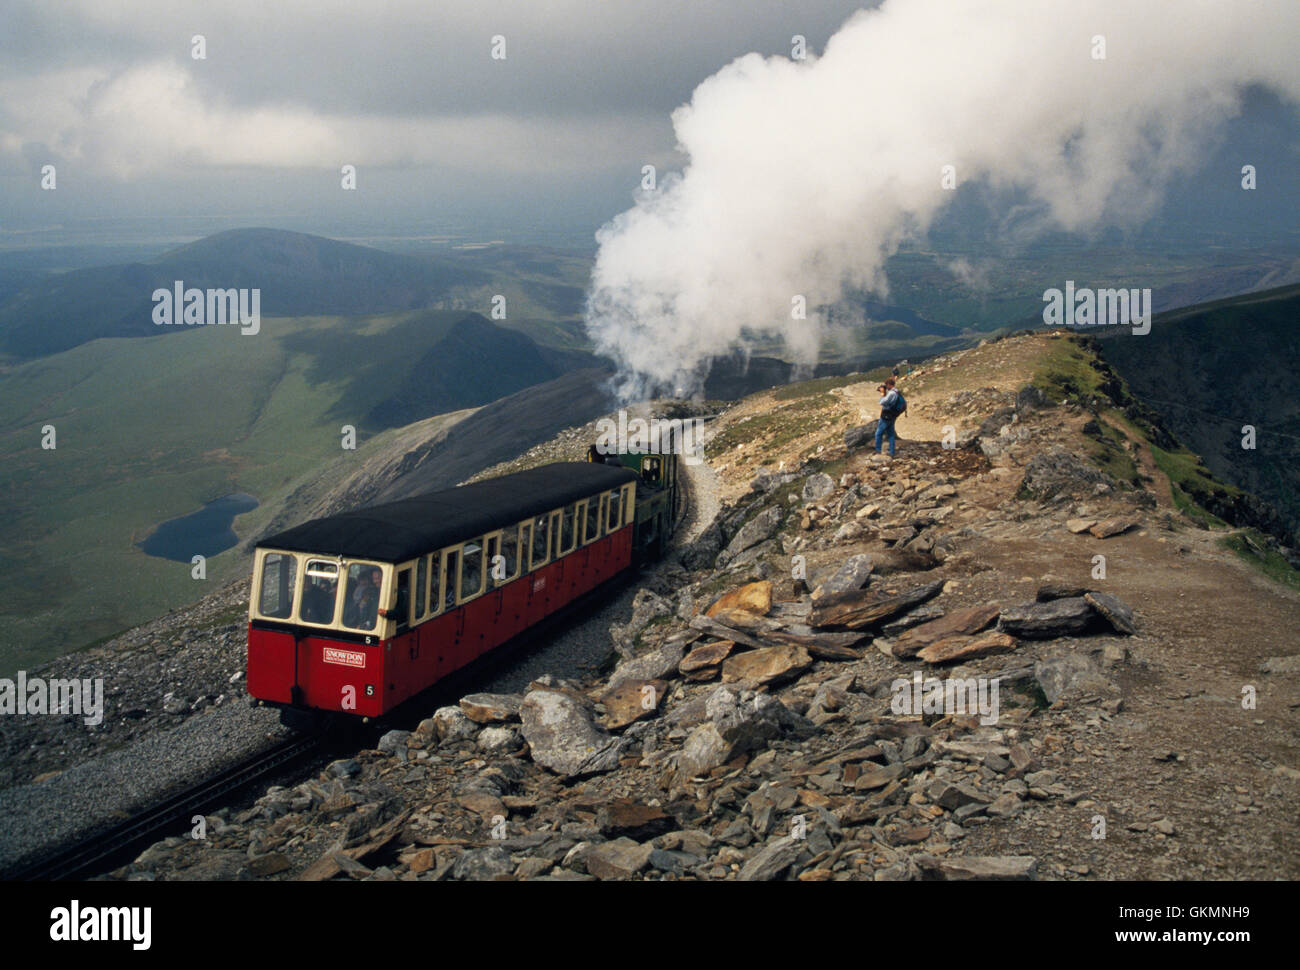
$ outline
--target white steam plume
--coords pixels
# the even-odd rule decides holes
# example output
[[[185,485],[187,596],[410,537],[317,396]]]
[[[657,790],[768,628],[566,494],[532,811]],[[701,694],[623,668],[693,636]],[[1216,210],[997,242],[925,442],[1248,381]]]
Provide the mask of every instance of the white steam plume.
[[[821,57],[801,62],[750,53],[703,82],[672,119],[687,168],[601,229],[587,308],[587,325],[597,349],[620,364],[620,392],[628,399],[699,389],[711,358],[742,348],[750,335],[782,338],[797,362],[815,362],[824,323],[815,308],[836,303],[846,285],[887,293],[882,265],[902,240],[925,231],[953,193],[940,187],[941,167],[954,165],[959,183],[974,180],[1028,194],[1043,225],[1081,231],[1109,222],[1134,222],[1150,211],[1171,174],[1195,168],[1221,123],[1238,113],[1242,89],[1258,83],[1300,101],[1300,3],[1290,0],[1233,3],[1209,0],[887,0],[878,10],[857,13],[831,38]],[[806,297],[808,320],[792,319],[792,297]],[[1099,34],[1105,41],[1105,59],[1094,57]]]

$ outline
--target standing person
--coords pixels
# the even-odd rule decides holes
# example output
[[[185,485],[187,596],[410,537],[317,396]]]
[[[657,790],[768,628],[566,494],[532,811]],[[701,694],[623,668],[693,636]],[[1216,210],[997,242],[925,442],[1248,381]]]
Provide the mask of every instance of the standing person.
[[[880,401],[881,415],[877,425],[875,436],[875,452],[882,453],[882,440],[887,434],[889,441],[889,454],[891,458],[895,455],[896,443],[895,421],[905,408],[902,402],[902,398],[895,386],[896,380],[891,376],[877,390],[883,395]]]

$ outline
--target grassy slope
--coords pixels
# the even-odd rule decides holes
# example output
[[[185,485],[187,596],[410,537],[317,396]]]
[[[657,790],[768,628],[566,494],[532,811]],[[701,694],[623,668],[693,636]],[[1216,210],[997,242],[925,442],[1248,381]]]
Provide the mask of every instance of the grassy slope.
[[[3,665],[31,664],[166,611],[245,568],[234,549],[209,560],[206,587],[191,579],[188,566],[143,555],[134,545],[162,521],[194,511],[206,501],[237,490],[255,495],[263,506],[235,521],[236,532],[245,536],[268,520],[300,475],[342,455],[364,461],[365,450],[342,452],[340,428],[345,422],[362,427],[361,418],[388,390],[381,377],[408,353],[418,321],[409,313],[358,320],[329,317],[264,320],[260,336],[243,336],[233,328],[203,327],[167,337],[103,340],[14,368],[0,384],[0,491],[8,497],[2,519],[7,540],[0,555],[0,583],[8,592],[0,611],[7,632]],[[57,429],[57,449],[41,450],[41,428],[50,423]],[[446,318],[427,329],[436,338]]]

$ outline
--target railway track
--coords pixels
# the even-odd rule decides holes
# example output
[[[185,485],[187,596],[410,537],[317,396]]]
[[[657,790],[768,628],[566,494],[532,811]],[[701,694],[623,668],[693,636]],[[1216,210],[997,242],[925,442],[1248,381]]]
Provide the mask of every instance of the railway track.
[[[237,793],[253,783],[282,771],[320,752],[326,743],[326,734],[290,738],[183,790],[121,822],[73,844],[50,856],[5,874],[5,880],[59,880],[82,879],[107,871],[130,860],[144,847],[181,829],[188,829],[194,815]]]

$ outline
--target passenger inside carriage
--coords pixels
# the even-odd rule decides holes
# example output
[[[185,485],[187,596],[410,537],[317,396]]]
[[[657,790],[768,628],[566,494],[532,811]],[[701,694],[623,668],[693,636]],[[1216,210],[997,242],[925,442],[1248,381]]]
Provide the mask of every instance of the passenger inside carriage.
[[[349,586],[344,615],[344,624],[352,628],[369,630],[374,628],[377,618],[379,593],[382,582],[382,571],[377,567],[355,564],[349,568]]]
[[[301,614],[303,621],[318,624],[330,624],[333,618],[337,586],[333,578],[308,575],[308,587],[304,590]]]

